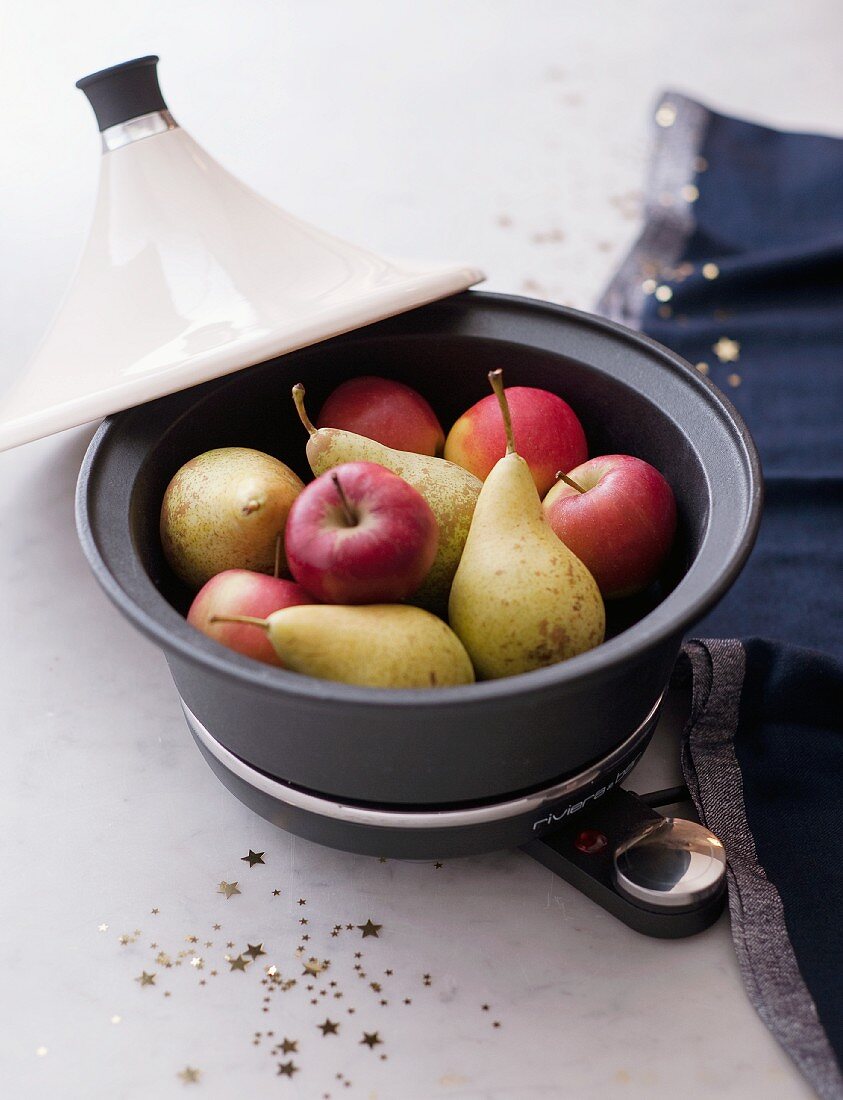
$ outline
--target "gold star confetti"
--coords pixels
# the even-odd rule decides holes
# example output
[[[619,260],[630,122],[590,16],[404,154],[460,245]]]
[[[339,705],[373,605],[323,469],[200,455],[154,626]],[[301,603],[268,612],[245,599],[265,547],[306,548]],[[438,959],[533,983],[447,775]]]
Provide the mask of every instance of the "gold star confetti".
[[[102,923],[98,926],[98,931],[101,932],[106,932],[108,929],[108,924]]]
[[[727,337],[721,337],[712,348],[719,360],[723,363],[735,362],[739,359],[740,351],[740,346],[739,342]]]
[[[702,266],[701,271],[704,278],[708,280],[714,280],[719,276],[720,272],[718,265],[712,262],[708,262]]]
[[[111,1018],[111,1023],[114,1024],[119,1024],[121,1021],[121,1017],[118,1015],[113,1015]]]
[[[240,970],[244,972],[249,964],[250,960],[246,959],[242,954],[234,958],[229,960],[230,967],[230,971]]]
[[[444,866],[442,862],[441,861],[437,861],[435,862],[434,863],[434,869],[440,869]]]
[[[693,184],[685,184],[680,190],[680,195],[686,202],[691,203],[696,202],[699,197],[699,189]]]
[[[704,361],[700,361],[695,364],[696,369],[703,375],[709,375],[709,367],[708,363]]]
[[[733,373],[727,376],[727,381],[732,388],[736,388],[741,385],[742,380],[740,375],[736,373]]]
[[[267,954],[263,949],[263,944],[261,943],[256,945],[247,944],[247,949],[245,954],[249,956],[252,960],[256,960],[260,956]]]
[[[238,882],[229,883],[225,881],[221,881],[218,888],[217,892],[225,895],[226,899],[230,899],[233,895],[242,893],[238,888]]]
[[[152,908],[151,910],[151,914],[154,915],[159,915],[159,909],[157,908]]]
[[[655,116],[655,120],[658,125],[663,128],[667,128],[673,125],[677,116],[677,110],[675,106],[669,102],[665,102],[658,107]]]
[[[35,1052],[37,1057],[42,1057],[46,1056],[48,1052],[48,1048],[45,1046],[39,1046]]]
[[[298,898],[298,905],[301,906],[306,905],[306,899],[302,898]]]
[[[279,1063],[277,1075],[282,1076],[287,1076],[292,1078],[293,1074],[298,1071],[298,1067],[291,1061],[284,1063]]]
[[[202,958],[198,956],[191,960],[191,966],[198,970],[204,969],[204,962]]]
[[[339,1027],[339,1023],[332,1022],[328,1017],[323,1023],[316,1026],[322,1031],[323,1037],[331,1034],[335,1035],[338,1034]]]
[[[322,972],[327,967],[317,959],[312,957],[303,964],[304,967],[303,974],[307,975],[316,976]]]
[[[356,926],[362,933],[362,938],[366,938],[370,936],[379,937],[379,932],[383,926],[376,924],[369,918],[365,924]]]
[[[250,868],[251,868],[258,864],[265,864],[263,857],[266,853],[262,852],[254,852],[250,849],[247,855],[241,858],[241,861],[245,861],[248,862]]]
[[[365,1044],[371,1049],[382,1043],[382,1042],[377,1031],[373,1033],[364,1033],[359,1045]]]
[[[134,979],[140,983],[141,987],[154,985],[156,974],[154,973],[150,974],[143,970],[141,974]]]
[[[654,293],[655,297],[659,302],[668,302],[673,296],[673,291],[668,285],[658,285]]]
[[[189,936],[185,937],[185,942],[192,943],[197,943],[198,939],[194,934]]]
[[[187,1065],[183,1070],[178,1073],[177,1076],[184,1084],[192,1083],[199,1083],[201,1074],[201,1070]]]
[[[423,974],[423,984],[427,986],[431,985],[431,974]]]
[[[290,1040],[285,1037],[280,1045],[280,1050],[282,1054],[294,1053],[298,1053],[298,1041]]]

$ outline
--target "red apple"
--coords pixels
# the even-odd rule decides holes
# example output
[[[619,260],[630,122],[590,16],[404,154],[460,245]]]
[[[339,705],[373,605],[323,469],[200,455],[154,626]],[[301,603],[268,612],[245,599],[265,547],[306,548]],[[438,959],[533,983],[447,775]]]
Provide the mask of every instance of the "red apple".
[[[340,465],[316,478],[300,494],[290,511],[285,531],[285,545],[288,564],[296,580],[317,599],[331,604],[396,603],[411,594],[423,581],[435,559],[439,536],[437,520],[423,496],[400,477],[374,462],[353,462]]]
[[[556,395],[545,390],[531,387],[508,387],[505,391],[511,414],[517,452],[527,461],[540,496],[544,495],[553,485],[557,470],[567,470],[585,461],[588,453],[584,431],[576,415],[567,403]],[[445,444],[444,457],[468,470],[483,481],[506,451],[506,438],[497,398],[492,394],[479,401],[462,415],[451,428]]]
[[[658,470],[643,460],[627,455],[609,455],[594,458],[571,470],[568,476],[583,492],[560,480],[544,499],[543,507],[546,518],[557,535],[590,570],[604,597],[623,597],[641,591],[655,580],[670,550],[676,529],[676,505],[671,487]]]
[[[329,427],[353,432],[392,448],[433,456],[441,455],[444,442],[444,432],[431,406],[419,393],[401,382],[374,376],[361,376],[347,381],[334,390],[322,407],[317,422],[318,428]]]
[[[187,621],[202,632],[230,649],[268,664],[283,666],[265,633],[244,624],[210,622],[213,616],[243,615],[263,618],[280,609],[301,604],[311,604],[315,601],[304,589],[294,582],[265,574],[241,569],[231,569],[218,574],[205,583],[194,599],[187,616]]]

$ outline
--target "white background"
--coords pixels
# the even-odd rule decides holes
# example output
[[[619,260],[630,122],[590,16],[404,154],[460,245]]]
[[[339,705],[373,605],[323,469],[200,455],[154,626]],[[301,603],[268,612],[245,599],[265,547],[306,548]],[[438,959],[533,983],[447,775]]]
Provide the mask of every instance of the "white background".
[[[661,944],[635,936],[524,856],[514,852],[432,866],[389,864],[329,852],[273,831],[220,789],[188,739],[162,657],[119,618],[92,582],[77,547],[72,520],[73,483],[90,431],[83,429],[0,456],[0,678],[4,759],[0,808],[0,1049],[9,1096],[77,1098],[255,1095],[429,1098],[804,1096],[810,1094],[745,1002],[725,921],[694,941]],[[0,36],[5,108],[0,116],[0,387],[22,369],[55,309],[82,245],[95,194],[99,141],[89,108],[72,83],[87,72],[147,52],[160,53],[163,91],[176,118],[227,167],[292,212],[387,254],[470,260],[488,271],[490,287],[589,307],[634,235],[654,99],[663,87],[679,88],[722,109],[793,128],[839,127],[841,15],[837,0],[685,3],[453,0],[449,3],[308,2],[4,3]],[[340,1037],[322,1039],[302,989],[292,990],[261,1015],[258,973],[221,975],[201,989],[186,968],[173,973],[170,999],[131,980],[150,963],[149,938],[178,950],[186,935],[262,938],[285,974],[301,931],[297,897],[306,896],[315,942],[337,920],[383,922],[380,940],[328,939],[334,975],[350,987],[353,949],[393,970],[412,1007],[347,995]],[[273,1060],[249,1039],[267,1026],[301,1039],[296,1079],[276,1079]],[[387,1062],[357,1043],[362,1027],[381,1030]],[[228,902],[213,893],[219,879],[240,878],[244,893]],[[250,847],[267,852],[267,867],[250,870],[238,859]],[[670,755],[665,748],[637,779],[643,789]],[[187,1064],[202,1068],[200,1084],[184,1085],[174,1075]],[[142,928],[138,943],[120,947],[117,935]],[[483,1001],[503,1026],[493,1031]]]

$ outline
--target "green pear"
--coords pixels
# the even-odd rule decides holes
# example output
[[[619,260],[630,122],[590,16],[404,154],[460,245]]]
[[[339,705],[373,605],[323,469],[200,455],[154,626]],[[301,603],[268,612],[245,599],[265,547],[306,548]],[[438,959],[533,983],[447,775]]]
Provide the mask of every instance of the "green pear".
[[[367,461],[380,464],[404,479],[425,497],[437,520],[440,536],[437,554],[425,581],[409,601],[443,615],[446,611],[450,589],[461,557],[482,483],[479,479],[461,467],[444,459],[391,448],[352,432],[331,428],[315,428],[304,408],[304,387],[298,383],[293,389],[293,397],[302,422],[310,435],[307,447],[307,457],[314,474],[318,475],[340,464],[352,461]]]
[[[276,574],[286,566],[281,539],[290,507],[304,486],[299,477],[281,461],[260,451],[242,447],[223,447],[202,453],[180,467],[166,489],[160,513],[160,535],[165,556],[172,569],[191,588],[198,590],[212,577],[224,571],[237,568]]]
[[[507,434],[507,454],[496,463],[483,485],[449,600],[449,622],[467,649],[479,677],[487,679],[510,676],[560,662],[598,645],[604,638],[605,610],[597,584],[585,565],[564,545],[547,523],[528,463],[515,452],[510,418],[499,370],[489,376],[500,403]]]
[[[214,616],[210,621],[246,623],[264,629],[279,658],[287,669],[310,676],[356,685],[387,688],[425,688],[474,683],[474,671],[466,650],[454,632],[438,617],[417,607],[390,604],[353,606],[314,604],[285,607],[263,619],[246,616]]]

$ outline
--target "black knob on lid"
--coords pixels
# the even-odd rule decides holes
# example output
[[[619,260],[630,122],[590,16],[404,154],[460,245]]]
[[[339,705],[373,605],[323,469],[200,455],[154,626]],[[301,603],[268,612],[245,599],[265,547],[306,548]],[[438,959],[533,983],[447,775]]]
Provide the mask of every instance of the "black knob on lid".
[[[156,68],[159,58],[153,54],[122,63],[86,76],[76,82],[76,87],[82,90],[90,102],[95,114],[100,131],[142,115],[167,109],[159,86]]]

